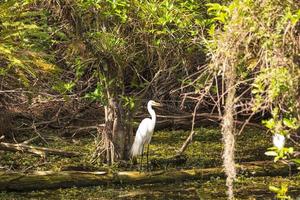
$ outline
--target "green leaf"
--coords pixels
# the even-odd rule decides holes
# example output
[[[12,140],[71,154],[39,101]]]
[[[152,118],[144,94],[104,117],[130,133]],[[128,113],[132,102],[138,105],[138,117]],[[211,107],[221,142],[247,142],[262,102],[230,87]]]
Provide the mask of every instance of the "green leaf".
[[[277,152],[273,151],[269,151],[265,152],[265,155],[270,156],[277,156],[278,155]]]
[[[283,121],[284,125],[290,128],[292,128],[294,124],[293,124],[292,120],[288,119],[289,118],[284,118]]]
[[[270,191],[277,193],[280,191],[280,188],[270,185],[269,188]]]
[[[268,150],[272,150],[277,151],[279,149],[276,147],[271,147],[269,148],[268,149]]]
[[[292,154],[294,151],[293,147],[289,147],[287,152],[290,154]]]
[[[75,85],[75,83],[73,82],[67,82],[69,83],[65,83],[64,86],[65,90],[67,91],[71,91]]]
[[[293,118],[292,119],[286,118],[283,119],[283,124],[289,128],[293,129],[297,129],[298,127],[298,125],[296,125],[297,121],[297,119]]]
[[[273,129],[275,126],[275,120],[272,118],[268,120],[263,120],[262,123],[269,129]]]
[[[300,165],[300,159],[292,159],[292,161],[299,165]]]

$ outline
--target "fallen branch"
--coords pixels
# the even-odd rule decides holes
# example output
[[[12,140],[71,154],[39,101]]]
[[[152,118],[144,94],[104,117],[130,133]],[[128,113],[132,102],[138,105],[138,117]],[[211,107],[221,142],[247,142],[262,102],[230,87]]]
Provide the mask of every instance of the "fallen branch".
[[[0,191],[7,190],[20,191],[24,191],[42,189],[48,189],[61,188],[90,186],[114,184],[142,184],[163,183],[188,180],[208,180],[214,177],[219,177],[224,178],[225,176],[222,166],[217,168],[198,169],[180,170],[160,171],[146,172],[148,173],[133,171],[127,171],[112,173],[103,171],[101,172],[66,171],[57,172],[49,171],[39,171],[29,174],[14,172],[10,173],[0,172]],[[283,164],[270,162],[260,161],[262,162],[254,162],[244,163],[236,166],[240,175],[247,176],[285,176],[289,175],[289,167]],[[295,172],[294,168],[291,172]]]
[[[178,156],[182,155],[188,146],[192,141],[194,136],[195,136],[196,132],[193,130],[192,130],[187,138],[179,150],[177,151],[176,156]]]
[[[58,155],[67,157],[80,156],[81,154],[76,152],[72,152],[55,149],[48,148],[42,147],[36,147],[23,144],[16,144],[0,142],[0,150],[16,152],[21,152],[30,153],[44,157],[48,154],[54,155]]]

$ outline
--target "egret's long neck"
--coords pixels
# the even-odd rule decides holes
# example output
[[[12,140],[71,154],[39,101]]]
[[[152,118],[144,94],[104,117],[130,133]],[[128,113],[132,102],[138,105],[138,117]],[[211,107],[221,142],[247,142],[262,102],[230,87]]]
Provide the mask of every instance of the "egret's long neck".
[[[156,116],[155,112],[150,104],[147,106],[147,107],[149,114],[150,112],[151,118],[155,125],[156,120]]]

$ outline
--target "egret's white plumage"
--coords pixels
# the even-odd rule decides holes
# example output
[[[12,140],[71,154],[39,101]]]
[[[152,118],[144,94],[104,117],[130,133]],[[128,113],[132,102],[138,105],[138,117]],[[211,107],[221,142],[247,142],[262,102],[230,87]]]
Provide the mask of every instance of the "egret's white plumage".
[[[274,146],[278,148],[278,149],[282,149],[284,147],[285,143],[285,136],[281,135],[282,134],[275,133],[273,136],[273,142]]]
[[[152,135],[155,127],[156,120],[156,116],[155,112],[152,107],[153,106],[160,106],[160,104],[152,100],[150,100],[147,105],[147,107],[148,111],[151,116],[151,120],[150,118],[147,118],[143,119],[138,128],[136,134],[133,145],[132,144],[131,153],[132,157],[135,157],[139,155],[142,155],[144,146],[149,144],[151,140]]]

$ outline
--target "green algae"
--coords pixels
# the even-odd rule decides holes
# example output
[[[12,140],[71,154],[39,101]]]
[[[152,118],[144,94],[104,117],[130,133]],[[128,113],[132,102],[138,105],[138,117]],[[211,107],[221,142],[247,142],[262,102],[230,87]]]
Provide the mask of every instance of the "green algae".
[[[148,184],[137,186],[133,186],[129,185],[125,186],[103,186],[79,188],[73,187],[73,188],[50,190],[46,190],[27,192],[4,192],[0,193],[0,199],[47,199],[51,200],[58,199],[98,199],[109,200],[118,199],[122,200],[141,199],[156,199],[160,200],[169,199],[184,199],[188,200],[197,199],[212,199],[219,200],[226,199],[226,191],[225,180],[217,178],[213,178],[210,180],[205,182],[201,181],[177,182],[170,184]],[[296,176],[287,178],[279,177],[256,177],[248,178],[240,177],[235,181],[234,190],[236,199],[262,199],[269,200],[274,199],[275,195],[267,189],[270,184],[277,185],[286,181],[289,185],[289,190],[288,194],[295,199],[300,196],[299,186],[300,184],[300,178]]]
[[[224,180],[217,178],[213,178],[207,182],[200,181],[180,182],[166,185],[162,184],[134,186],[104,186],[80,188],[72,188],[53,190],[46,190],[16,193],[14,192],[4,192],[0,193],[0,199],[125,199],[226,199],[226,188]],[[28,170],[52,170],[59,171],[75,166],[81,168],[96,170],[105,167],[102,163],[90,164],[91,155],[94,149],[94,137],[90,136],[80,137],[75,139],[69,138],[62,138],[50,133],[46,144],[40,141],[35,141],[32,145],[42,146],[83,153],[82,157],[65,158],[57,156],[49,156],[44,159],[28,154],[20,153],[1,152],[0,166],[5,167],[5,169]],[[185,153],[187,161],[179,166],[165,165],[158,166],[163,169],[175,168],[212,167],[222,165],[222,136],[219,127],[202,127],[195,130],[196,134]],[[286,178],[278,177],[257,177],[251,178],[239,177],[235,183],[235,190],[237,199],[273,199],[274,195],[267,189],[270,184],[276,185],[282,182],[289,182],[289,195],[296,197],[300,192],[299,186],[300,184],[299,177],[290,177]],[[236,158],[236,162],[253,161],[271,159],[263,154],[271,144],[271,136],[266,133],[262,130],[255,128],[246,128],[241,135],[237,135]],[[156,131],[151,142],[149,155],[150,160],[160,159],[164,160],[174,156],[189,134],[189,131],[178,130],[166,131]],[[135,166],[128,168],[127,165],[116,165],[110,170],[131,170],[138,167]]]
[[[94,170],[100,169],[106,166],[99,162],[91,164],[90,162],[92,153],[95,148],[94,136],[87,136],[76,138],[62,138],[53,133],[49,133],[46,138],[47,144],[40,140],[34,141],[31,145],[41,146],[50,148],[54,148],[82,153],[82,156],[69,158],[49,155],[45,158],[41,158],[34,155],[18,152],[0,152],[1,159],[0,166],[5,169],[29,171],[32,170],[51,170],[58,171],[67,169],[67,166]],[[219,127],[204,127],[195,129],[196,134],[192,142],[187,149],[185,153],[187,161],[180,166],[181,168],[202,167],[209,167],[220,166],[222,163],[222,153],[223,149],[222,142],[222,136]],[[241,135],[237,136],[236,161],[240,162],[271,159],[263,154],[270,145],[270,136],[263,131],[256,128],[247,128]],[[150,147],[149,156],[150,161],[159,159],[163,160],[174,156],[189,135],[189,131],[178,130],[174,131],[156,131],[153,136]],[[117,164],[112,170],[126,170],[130,164],[126,165]],[[170,165],[164,166],[158,166],[164,169]]]
[[[220,166],[222,163],[222,150],[223,152],[222,137],[220,128],[216,127],[210,127],[206,128],[197,128],[195,137],[193,138],[193,142],[189,145],[185,153],[187,155],[188,159],[185,167],[211,167]],[[241,135],[237,136],[236,157],[236,162],[244,162],[260,160],[268,160],[271,159],[263,154],[270,145],[270,136],[263,131],[256,128],[246,128]],[[164,131],[159,131],[154,134],[150,147],[150,158],[166,158],[174,156],[177,150],[178,151],[190,132],[186,131],[172,131],[168,132]]]

